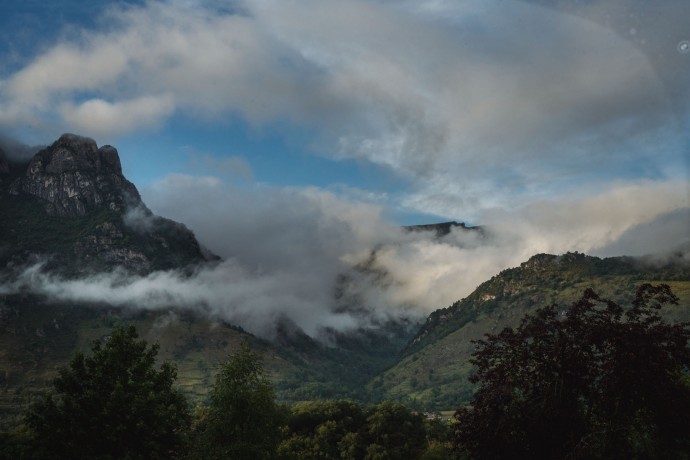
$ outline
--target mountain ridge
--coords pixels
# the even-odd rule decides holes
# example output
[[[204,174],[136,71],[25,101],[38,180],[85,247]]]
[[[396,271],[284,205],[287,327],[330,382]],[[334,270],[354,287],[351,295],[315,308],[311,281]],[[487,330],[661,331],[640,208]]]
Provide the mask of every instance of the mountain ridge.
[[[99,148],[93,139],[72,134],[64,134],[49,146],[42,148],[27,161],[0,161],[0,170],[5,171],[0,182],[0,234],[5,235],[4,245],[0,248],[0,263],[10,268],[22,267],[28,260],[47,259],[48,268],[68,275],[113,269],[119,267],[141,274],[193,265],[218,258],[201,248],[193,233],[184,225],[155,215],[145,206],[135,185],[126,179],[122,172],[119,154],[114,147],[106,145]]]
[[[118,151],[108,144],[99,148],[93,139],[72,134],[64,134],[49,146],[38,151],[29,162],[25,174],[10,185],[9,194],[18,195],[22,192],[36,197],[42,201],[48,214],[64,216],[83,216],[89,211],[105,206],[114,211],[124,212],[127,204],[136,205],[141,204],[141,198],[135,186],[125,178],[122,172]]]
[[[415,336],[401,352],[399,362],[370,381],[367,389],[379,398],[397,400],[417,408],[447,410],[468,402],[474,388],[467,379],[474,369],[469,361],[474,350],[473,340],[483,339],[486,333],[496,333],[506,327],[515,327],[523,317],[541,307],[556,303],[562,311],[580,297],[586,288],[592,288],[602,296],[628,305],[637,286],[645,282],[670,284],[680,299],[680,305],[661,311],[666,319],[672,321],[690,321],[690,264],[684,255],[674,255],[662,261],[650,258],[618,257],[603,258],[572,252],[560,255],[536,254],[519,266],[504,270],[478,286],[471,294],[447,307],[432,312]]]
[[[515,324],[525,314],[549,303],[567,304],[588,287],[598,288],[601,294],[616,299],[644,280],[674,281],[684,303],[672,314],[690,319],[690,269],[685,252],[665,260],[624,257],[603,259],[578,253],[558,255],[538,254],[518,266],[497,273],[465,298],[431,313],[420,329],[411,330],[417,324],[400,320],[380,323],[377,328],[356,330],[345,334],[330,330],[328,343],[321,343],[286,322],[277,324],[280,333],[272,343],[246,333],[241,328],[197,313],[193,308],[150,311],[74,302],[57,302],[26,292],[0,293],[0,404],[16,411],[53,377],[57,366],[64,365],[72,352],[85,349],[90,341],[102,339],[114,325],[135,323],[144,338],[161,343],[161,358],[178,362],[181,385],[195,398],[203,398],[218,365],[243,339],[264,352],[280,400],[292,402],[324,398],[351,398],[371,402],[393,398],[420,409],[450,409],[467,401],[473,390],[466,380],[472,369],[469,358],[473,349],[471,340]],[[116,270],[120,266],[133,274],[146,275],[158,270],[180,270],[206,263],[215,256],[206,254],[192,232],[182,224],[153,215],[143,202],[135,186],[123,176],[117,150],[110,146],[98,147],[94,140],[66,133],[51,145],[32,152],[32,156],[15,159],[0,150],[0,261],[5,276],[41,262],[43,270],[66,278]],[[452,222],[404,227],[407,231],[429,232],[429,237],[443,238],[455,231],[477,231],[483,238],[485,229]],[[351,268],[385,284],[388,273],[376,267],[376,249],[365,262]],[[354,309],[366,307],[354,297],[340,299],[342,304]],[[335,296],[343,295],[347,276],[337,279]]]
[[[446,222],[428,224],[422,224],[403,226],[403,230],[410,232],[428,232],[430,231],[435,232],[436,237],[440,238],[449,234],[455,229],[478,232],[483,236],[485,232],[484,226],[469,226],[464,222],[448,221]]]
[[[654,271],[661,269],[678,268],[677,264],[671,258],[665,265],[650,266],[651,262],[642,258],[624,256],[601,258],[577,252],[569,252],[561,255],[557,255],[542,253],[534,255],[517,267],[505,269],[482,284],[466,298],[458,300],[448,307],[436,310],[429,315],[425,324],[412,341],[411,345],[418,343],[435,328],[446,322],[452,321],[453,316],[460,312],[464,303],[468,301],[478,301],[486,302],[520,294],[520,287],[511,281],[502,281],[506,278],[510,279],[514,277],[524,279],[530,278],[529,274],[543,274],[551,272],[569,274],[574,271],[578,271],[580,277],[597,277],[619,275],[633,275],[643,272],[649,272],[653,267]]]

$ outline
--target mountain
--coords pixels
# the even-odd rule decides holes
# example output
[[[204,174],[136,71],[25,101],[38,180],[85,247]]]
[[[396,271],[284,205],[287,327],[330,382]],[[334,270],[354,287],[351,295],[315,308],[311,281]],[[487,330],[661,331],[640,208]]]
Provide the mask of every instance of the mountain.
[[[203,262],[213,257],[202,249],[191,231],[181,224],[153,215],[144,204],[135,186],[123,176],[118,151],[111,146],[98,147],[93,139],[65,133],[51,145],[40,150],[28,161],[0,160],[0,234],[3,238],[0,244],[0,264],[7,268],[21,267],[29,261],[45,260],[46,269],[69,275],[109,270],[119,267],[141,274],[156,270],[182,267]]]
[[[454,230],[464,231],[464,230],[477,232],[481,235],[485,234],[482,226],[467,226],[464,222],[450,221],[449,222],[445,222],[430,224],[412,225],[403,227],[404,230],[411,232],[435,232],[436,236],[440,238],[449,234]]]
[[[88,351],[92,341],[105,338],[115,324],[134,324],[145,339],[160,343],[160,358],[174,361],[178,366],[179,383],[188,395],[197,399],[204,396],[220,363],[245,339],[264,356],[265,364],[276,385],[279,397],[285,401],[338,397],[364,398],[363,388],[369,379],[395,363],[398,353],[413,336],[418,324],[407,321],[383,321],[376,330],[359,330],[344,334],[334,331],[324,331],[328,343],[316,341],[291,324],[278,322],[276,338],[271,342],[255,337],[239,328],[199,312],[190,305],[188,310],[168,309],[144,311],[133,308],[117,308],[97,303],[61,302],[25,291],[4,291],[0,283],[0,425],[9,426],[16,422],[31,398],[46,387],[60,366],[65,365],[76,351]],[[217,258],[202,248],[191,231],[181,224],[153,215],[143,202],[135,186],[123,176],[118,151],[112,146],[98,146],[93,139],[65,133],[49,146],[35,150],[24,148],[16,156],[0,151],[0,280],[11,282],[18,273],[40,265],[42,271],[69,280],[125,268],[130,273],[146,275],[158,270],[175,269],[184,274],[187,266],[191,275],[200,264],[214,264]]]
[[[394,398],[421,409],[452,409],[468,400],[473,388],[465,380],[472,370],[469,360],[473,347],[471,340],[516,324],[523,315],[551,302],[567,305],[591,285],[602,295],[624,300],[641,281],[667,281],[681,297],[683,304],[667,313],[672,320],[690,318],[690,267],[683,256],[662,260],[623,258],[601,259],[574,253],[558,256],[543,254],[491,278],[466,298],[431,314],[421,326],[411,318],[379,318],[373,327],[343,333],[327,329],[317,341],[286,320],[277,321],[275,337],[269,342],[193,308],[162,308],[158,311],[114,307],[99,303],[60,302],[25,290],[3,290],[5,282],[34,266],[67,280],[125,268],[129,273],[146,275],[158,270],[175,270],[183,276],[192,275],[196,266],[216,263],[217,258],[204,249],[185,225],[153,215],[144,203],[134,185],[123,176],[118,150],[110,146],[97,147],[95,140],[67,133],[50,145],[40,149],[0,150],[0,428],[16,425],[31,398],[44,389],[75,352],[89,350],[92,341],[105,339],[115,325],[133,324],[147,341],[160,343],[160,358],[177,363],[179,383],[188,395],[196,400],[204,397],[220,363],[245,340],[262,355],[280,400],[288,402],[329,398],[348,398],[371,402]],[[376,266],[377,249],[372,248],[370,258],[340,276],[334,287],[336,306],[355,315],[370,313],[358,292],[347,287],[359,278],[391,286],[390,274]],[[409,232],[428,232],[430,237],[444,238],[456,231],[477,232],[483,239],[484,229],[454,222],[406,227]]]
[[[123,176],[118,151],[112,146],[98,147],[93,139],[65,133],[49,146],[35,150],[13,144],[17,152],[0,150],[0,279],[11,281],[19,272],[40,263],[43,271],[66,278],[111,271],[119,267],[141,275],[157,270],[184,268],[216,259],[201,247],[191,231],[181,224],[153,215],[144,204],[135,186]],[[20,412],[34,394],[46,386],[59,366],[66,364],[75,351],[89,349],[91,341],[105,335],[118,322],[135,322],[147,338],[160,339],[165,346],[162,358],[184,358],[200,347],[199,343],[209,344],[207,354],[214,356],[213,346],[222,349],[221,356],[228,356],[227,344],[237,343],[249,334],[223,324],[211,333],[209,323],[182,313],[173,336],[167,337],[169,330],[161,326],[170,321],[166,314],[147,314],[97,305],[57,303],[51,299],[28,293],[3,293],[0,288],[0,389],[0,403],[4,421]],[[185,368],[186,384],[192,393],[198,379],[203,379],[196,369]]]
[[[428,409],[450,410],[469,400],[474,388],[466,379],[473,372],[469,360],[474,349],[472,341],[483,338],[486,333],[496,333],[506,327],[515,327],[524,315],[533,312],[540,307],[555,303],[564,309],[577,299],[588,286],[601,295],[629,305],[636,286],[644,282],[668,283],[680,298],[680,305],[662,310],[662,314],[670,321],[690,321],[690,264],[682,254],[663,260],[625,257],[599,258],[577,253],[568,253],[560,256],[545,254],[535,255],[518,267],[505,270],[479,286],[474,292],[450,306],[433,312],[403,351],[398,362],[369,383],[368,390],[375,398],[399,400],[416,407]]]

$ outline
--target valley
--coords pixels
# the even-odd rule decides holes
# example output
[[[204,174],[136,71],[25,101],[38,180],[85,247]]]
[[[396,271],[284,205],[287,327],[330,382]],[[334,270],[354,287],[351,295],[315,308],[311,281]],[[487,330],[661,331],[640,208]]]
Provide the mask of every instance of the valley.
[[[333,399],[348,399],[368,404],[394,400],[418,411],[451,411],[468,403],[475,388],[468,380],[474,369],[469,361],[475,348],[472,341],[517,325],[523,316],[554,302],[564,309],[590,287],[603,296],[628,305],[635,287],[645,282],[668,283],[680,298],[680,304],[663,312],[670,322],[690,321],[690,266],[682,250],[661,259],[622,257],[600,258],[578,253],[535,255],[519,266],[504,270],[480,285],[469,296],[424,317],[405,316],[381,318],[365,327],[343,331],[323,329],[319,337],[311,337],[287,320],[277,319],[271,333],[262,338],[218,316],[207,306],[190,304],[186,309],[174,304],[141,310],[137,305],[113,306],[106,297],[102,302],[60,300],[35,291],[25,282],[37,265],[40,273],[66,280],[78,280],[82,276],[127,270],[135,276],[155,274],[156,270],[181,269],[181,278],[195,276],[201,266],[219,264],[219,258],[201,247],[190,231],[180,224],[153,215],[141,201],[134,185],[126,181],[117,167],[103,169],[94,141],[67,134],[28,163],[10,163],[2,174],[0,205],[2,243],[3,285],[0,296],[0,400],[2,429],[20,424],[27,405],[43,391],[75,352],[86,352],[94,341],[107,339],[114,326],[134,325],[146,341],[160,344],[158,360],[174,362],[178,370],[178,384],[191,401],[203,401],[221,363],[245,341],[260,354],[279,401],[287,403]],[[442,238],[453,230],[476,230],[454,222],[446,224],[418,226],[405,231],[430,233],[430,238]],[[353,272],[385,280],[387,274],[376,269],[376,252]],[[128,214],[134,208],[144,216],[138,225],[127,224]],[[115,149],[109,148],[110,160],[117,165]],[[49,166],[61,157],[60,167]],[[352,282],[346,277],[340,277],[342,284]],[[490,238],[482,228],[482,238]]]

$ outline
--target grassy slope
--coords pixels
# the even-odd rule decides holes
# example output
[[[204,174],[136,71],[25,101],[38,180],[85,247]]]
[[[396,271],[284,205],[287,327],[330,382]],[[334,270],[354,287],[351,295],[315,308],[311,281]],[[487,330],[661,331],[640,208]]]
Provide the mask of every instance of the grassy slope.
[[[389,326],[382,334],[365,333],[340,339],[341,347],[326,347],[304,336],[299,340],[293,338],[278,345],[257,338],[236,327],[213,321],[194,313],[166,311],[150,312],[127,310],[94,305],[49,304],[34,296],[0,296],[0,430],[18,425],[29,402],[47,388],[59,367],[67,365],[75,352],[88,352],[94,340],[102,340],[117,325],[135,324],[141,337],[152,343],[160,343],[159,360],[173,361],[178,367],[178,384],[193,403],[203,400],[222,362],[245,340],[263,356],[265,369],[274,383],[279,400],[287,402],[332,398],[349,398],[366,400],[367,396],[363,390],[366,382],[396,361],[398,351],[410,340],[409,328]]]
[[[285,401],[294,402],[323,399],[352,399],[367,402],[373,402],[365,385],[371,378],[394,364],[398,359],[400,350],[404,348],[413,335],[417,325],[403,321],[384,324],[378,330],[372,331],[361,330],[332,336],[330,345],[326,346],[305,336],[298,339],[293,338],[282,343],[282,347],[301,362],[297,372],[286,372],[277,382],[278,396]]]
[[[527,263],[518,268],[507,270],[483,284],[469,296],[446,309],[435,313],[397,364],[372,380],[367,388],[379,398],[399,400],[421,409],[451,409],[469,400],[473,389],[467,378],[473,370],[469,360],[474,347],[472,340],[481,339],[487,333],[496,333],[506,327],[516,326],[524,315],[541,306],[556,303],[564,307],[576,300],[587,287],[591,287],[602,296],[628,303],[635,287],[645,281],[669,283],[680,299],[680,305],[666,307],[664,314],[670,321],[690,321],[690,274],[688,268],[670,267],[662,269],[641,266],[628,259],[597,259],[575,254],[558,258],[551,256],[538,263]]]
[[[47,387],[59,367],[66,365],[76,351],[88,352],[94,340],[99,340],[108,335],[114,326],[122,324],[134,324],[142,337],[151,343],[159,342],[159,359],[173,361],[178,365],[178,383],[192,400],[203,398],[220,364],[244,340],[248,340],[252,347],[263,354],[265,366],[270,375],[276,378],[294,369],[296,364],[289,355],[239,329],[224,324],[201,319],[191,314],[163,312],[132,312],[107,308],[46,304],[33,297],[7,296],[0,298],[0,428],[15,425],[29,402]]]
[[[615,259],[607,262],[579,255],[556,258],[550,255],[537,264],[532,260],[519,268],[507,270],[483,284],[471,295],[448,308],[434,313],[413,342],[400,354],[409,339],[409,328],[404,325],[390,325],[378,334],[364,333],[358,336],[335,337],[338,347],[326,347],[304,336],[294,335],[277,345],[260,340],[239,329],[185,312],[137,312],[98,306],[83,306],[48,304],[35,297],[18,295],[0,297],[0,428],[17,424],[28,402],[47,386],[59,366],[65,366],[75,351],[88,351],[92,342],[108,335],[113,327],[122,324],[134,324],[147,341],[160,343],[159,358],[177,363],[180,385],[193,401],[204,397],[219,365],[244,339],[264,355],[265,365],[274,382],[280,399],[289,402],[314,399],[347,397],[369,401],[384,399],[400,400],[418,408],[452,409],[470,398],[472,390],[466,379],[472,370],[468,360],[473,348],[471,340],[482,338],[485,333],[516,325],[523,315],[549,303],[568,304],[578,298],[586,287],[592,287],[604,296],[623,301],[643,281],[668,282],[681,299],[681,305],[668,308],[665,313],[670,320],[690,320],[690,274],[688,269],[648,269]]]

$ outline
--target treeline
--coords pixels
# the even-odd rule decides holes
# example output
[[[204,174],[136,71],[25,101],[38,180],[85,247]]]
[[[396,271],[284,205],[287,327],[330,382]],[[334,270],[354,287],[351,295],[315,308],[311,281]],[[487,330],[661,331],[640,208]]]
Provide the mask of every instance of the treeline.
[[[222,365],[205,403],[193,409],[175,386],[176,370],[169,362],[155,368],[158,347],[139,339],[133,327],[115,329],[107,341],[94,343],[91,355],[77,354],[55,379],[52,391],[32,406],[26,416],[26,424],[2,436],[2,458],[11,459],[291,459],[392,459],[690,459],[690,323],[667,324],[658,313],[662,306],[679,302],[668,286],[643,284],[638,288],[632,304],[624,307],[587,289],[580,300],[565,309],[553,304],[526,316],[517,328],[509,328],[476,342],[472,362],[477,370],[471,380],[479,385],[470,406],[459,408],[450,424],[426,417],[398,404],[387,402],[364,407],[351,401],[306,402],[289,407],[277,403],[258,356],[245,344]]]
[[[387,402],[365,407],[351,401],[330,401],[308,402],[289,407],[276,402],[274,391],[263,370],[260,357],[245,344],[222,365],[205,403],[193,408],[175,385],[176,368],[168,362],[156,368],[157,344],[151,345],[140,339],[134,327],[115,329],[107,340],[95,342],[89,355],[77,354],[66,368],[61,368],[51,391],[31,406],[26,416],[26,424],[2,435],[2,459],[252,459],[443,459],[451,456],[451,431],[447,423],[412,412],[404,406]]]

